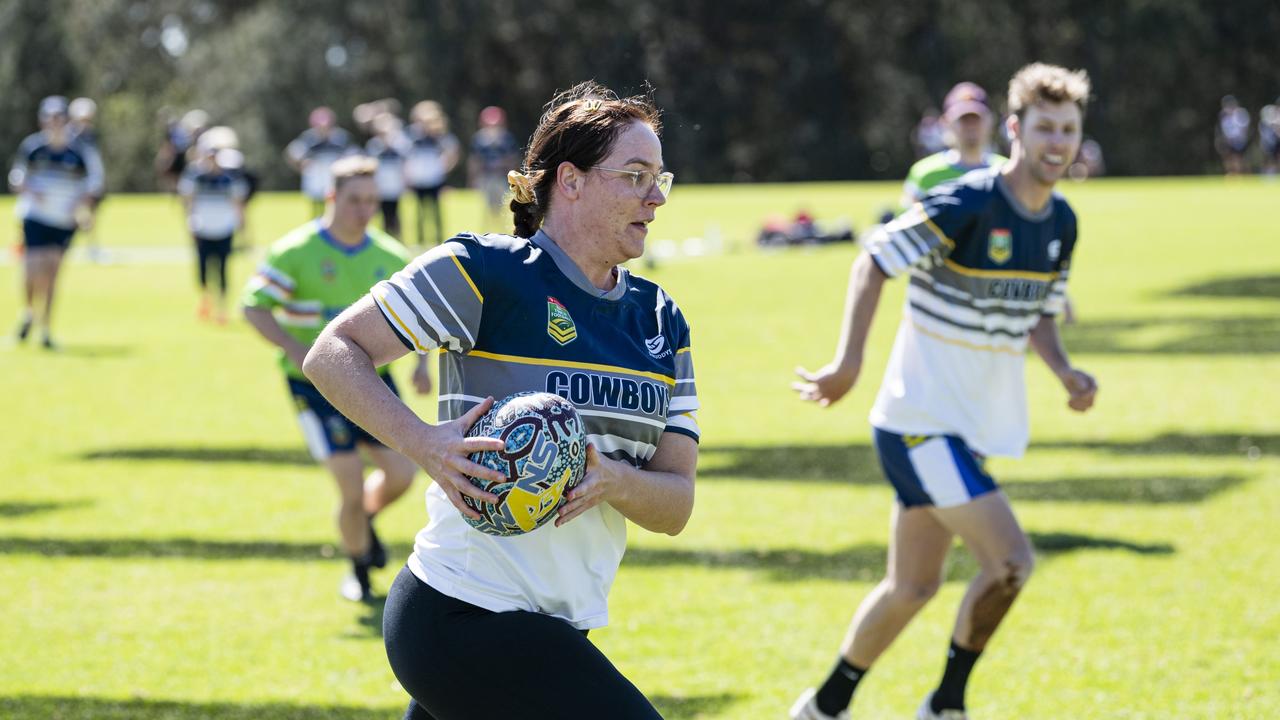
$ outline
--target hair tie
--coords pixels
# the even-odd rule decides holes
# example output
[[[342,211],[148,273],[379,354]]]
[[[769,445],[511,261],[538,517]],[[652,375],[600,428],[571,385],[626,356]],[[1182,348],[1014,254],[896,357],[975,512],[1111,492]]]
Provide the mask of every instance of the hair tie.
[[[587,113],[594,113],[600,110],[602,106],[602,100],[595,98],[591,98],[584,101],[584,111]]]
[[[529,204],[535,202],[535,196],[530,176],[514,170],[508,172],[507,177],[509,187],[516,202],[522,204]]]

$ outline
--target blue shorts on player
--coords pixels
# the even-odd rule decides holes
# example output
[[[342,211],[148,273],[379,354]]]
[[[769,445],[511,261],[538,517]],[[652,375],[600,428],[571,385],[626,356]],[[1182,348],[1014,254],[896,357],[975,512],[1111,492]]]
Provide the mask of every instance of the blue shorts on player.
[[[906,507],[929,506],[950,507],[964,504],[997,489],[996,481],[984,470],[984,457],[970,448],[960,437],[952,435],[901,435],[873,427],[873,439],[884,474],[895,489],[900,502]]]
[[[288,385],[298,411],[298,421],[305,437],[310,454],[318,461],[324,461],[334,453],[355,451],[357,443],[364,442],[379,446],[383,444],[365,430],[336,410],[315,386],[303,380],[288,377]],[[379,375],[387,386],[399,397],[399,392],[389,373]]]
[[[26,218],[23,222],[23,237],[25,247],[29,249],[52,248],[66,250],[69,246],[76,230],[57,227]]]

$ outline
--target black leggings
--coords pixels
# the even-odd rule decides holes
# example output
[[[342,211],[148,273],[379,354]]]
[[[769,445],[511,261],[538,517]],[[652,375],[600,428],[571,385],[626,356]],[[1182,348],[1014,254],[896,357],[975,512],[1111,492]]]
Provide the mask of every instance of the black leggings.
[[[383,228],[385,232],[395,237],[399,238],[401,228],[398,213],[398,209],[399,203],[398,199],[392,200],[384,200],[381,201],[381,210],[383,221]]]
[[[387,653],[394,674],[412,698],[404,718],[408,720],[565,719],[662,720],[651,704],[581,632],[561,619],[526,611],[492,612],[445,595],[422,582],[406,567],[399,573],[388,594],[382,622]]]
[[[227,291],[226,263],[231,250],[232,238],[209,239],[197,237],[195,239],[197,252],[198,272],[200,286],[203,290],[208,287],[210,265],[216,270],[221,294],[225,296]]]

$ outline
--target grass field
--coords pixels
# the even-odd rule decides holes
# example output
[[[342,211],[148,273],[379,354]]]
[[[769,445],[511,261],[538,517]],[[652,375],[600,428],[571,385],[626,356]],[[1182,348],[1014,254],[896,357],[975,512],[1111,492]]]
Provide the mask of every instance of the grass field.
[[[160,253],[143,263],[67,265],[56,322],[62,353],[4,344],[0,362],[0,719],[397,719],[406,700],[386,664],[380,637],[380,608],[338,600],[331,482],[308,460],[270,351],[242,321],[223,328],[194,322],[193,264]],[[1026,459],[992,465],[1039,550],[1038,571],[973,676],[969,699],[976,718],[1264,718],[1280,708],[1280,414],[1280,255],[1273,209],[1280,187],[1257,181],[1107,180],[1064,188],[1082,220],[1072,290],[1082,322],[1064,333],[1077,364],[1097,374],[1102,390],[1094,412],[1076,416],[1041,364],[1028,363],[1034,443]],[[845,215],[862,224],[897,196],[891,184],[679,187],[653,227],[653,238],[722,235],[726,252],[645,269],[677,298],[693,326],[704,432],[695,513],[686,531],[675,539],[632,529],[629,548],[611,598],[612,625],[591,637],[669,718],[781,718],[794,695],[827,672],[852,609],[882,574],[891,492],[879,476],[865,423],[900,312],[902,283],[893,283],[882,306],[862,382],[843,403],[825,412],[799,403],[789,389],[793,366],[825,363],[834,344],[851,246],[760,254],[747,241],[766,213],[809,208],[821,219]],[[854,705],[855,718],[907,718],[939,675],[954,610],[974,565],[958,550],[942,592],[868,676]],[[186,247],[176,205],[166,197],[109,197],[100,229],[104,248]],[[299,196],[267,194],[255,206],[251,224],[259,246],[306,217]],[[419,485],[381,520],[381,531],[402,558],[424,519]],[[0,264],[0,324],[17,316],[17,270]],[[479,216],[473,195],[455,192],[446,205],[457,229]],[[573,678],[550,675],[549,692],[573,693]],[[237,286],[253,267],[247,253],[232,262]],[[433,418],[431,398],[411,398],[411,405]],[[0,243],[12,245],[15,222],[4,220]],[[11,198],[2,198],[0,218],[12,218]]]

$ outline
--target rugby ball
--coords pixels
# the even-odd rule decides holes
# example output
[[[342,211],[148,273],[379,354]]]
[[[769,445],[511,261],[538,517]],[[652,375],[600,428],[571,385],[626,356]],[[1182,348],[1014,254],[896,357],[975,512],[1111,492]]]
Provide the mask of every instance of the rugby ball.
[[[462,516],[471,526],[489,535],[512,536],[529,532],[550,521],[565,501],[565,494],[580,483],[585,473],[587,440],[583,421],[571,403],[558,395],[542,392],[528,392],[511,395],[498,402],[472,426],[467,435],[500,439],[506,445],[502,451],[486,451],[470,455],[470,460],[506,475],[504,481],[496,482],[466,476],[475,486],[498,496],[498,503],[488,504],[463,495],[464,504],[481,514],[480,520]]]

